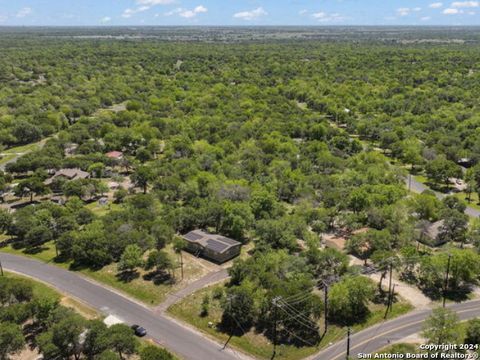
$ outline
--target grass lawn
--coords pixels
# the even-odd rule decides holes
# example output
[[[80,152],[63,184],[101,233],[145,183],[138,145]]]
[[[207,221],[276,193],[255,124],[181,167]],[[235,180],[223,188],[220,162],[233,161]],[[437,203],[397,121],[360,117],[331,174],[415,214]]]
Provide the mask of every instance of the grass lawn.
[[[33,151],[39,148],[40,148],[41,144],[46,140],[42,140],[40,141],[35,143],[14,147],[10,148],[3,151],[3,154],[10,154],[25,153]]]
[[[4,164],[8,162],[14,158],[15,158],[16,155],[14,154],[5,154],[0,156],[0,165]]]
[[[475,209],[480,210],[480,202],[479,198],[478,193],[475,192],[471,194],[471,199],[470,203],[467,199],[467,194],[463,192],[458,193],[454,194],[456,197],[464,201],[467,206]]]
[[[419,353],[419,345],[421,344],[398,343],[398,344],[391,345],[378,351],[376,354],[408,354],[406,353],[414,354]]]
[[[184,265],[184,281],[180,280],[181,272],[179,268],[174,271],[177,278],[177,282],[173,284],[165,284],[159,283],[155,284],[153,280],[145,280],[143,277],[147,272],[140,270],[128,281],[123,280],[117,276],[117,267],[116,262],[108,265],[99,270],[85,269],[81,269],[76,271],[97,281],[107,285],[149,305],[157,305],[161,303],[169,293],[178,291],[189,283],[207,274],[209,270],[201,265],[198,259],[187,253],[183,253]],[[15,249],[11,246],[0,249],[1,252],[25,256],[58,266],[71,270],[71,262],[55,262],[56,255],[54,243],[50,242],[45,244],[39,252],[33,253],[26,252],[21,249]],[[164,249],[171,255],[172,259],[177,259],[177,256],[170,245]]]
[[[220,321],[222,312],[219,301],[212,298],[211,294],[215,288],[223,286],[221,285],[216,285],[196,292],[168,309],[168,312],[175,317],[192,325],[203,332],[208,334],[221,342],[225,342],[228,338],[227,334],[208,326],[209,321],[217,325]],[[283,360],[294,360],[306,357],[315,353],[329,345],[329,343],[337,341],[345,337],[347,332],[345,328],[331,324],[327,333],[318,346],[310,346],[298,347],[291,345],[281,345],[277,347],[277,354],[276,359]],[[263,359],[270,359],[272,355],[272,344],[266,337],[252,330],[242,336],[233,336],[230,341],[230,345],[254,356]],[[371,305],[371,315],[364,322],[353,327],[353,331],[359,331],[374,324],[383,321],[385,307],[380,305]],[[393,311],[389,318],[395,317],[405,313],[412,309],[411,305],[405,301],[394,304]],[[200,315],[202,302],[205,294],[210,294],[210,307],[208,316],[202,317]],[[320,319],[320,324],[323,324],[323,319]],[[323,325],[319,327],[323,329]]]
[[[84,207],[92,211],[95,215],[99,216],[103,216],[112,211],[119,210],[121,207],[121,205],[113,203],[109,199],[109,203],[105,205],[100,205],[98,201],[91,202]]]

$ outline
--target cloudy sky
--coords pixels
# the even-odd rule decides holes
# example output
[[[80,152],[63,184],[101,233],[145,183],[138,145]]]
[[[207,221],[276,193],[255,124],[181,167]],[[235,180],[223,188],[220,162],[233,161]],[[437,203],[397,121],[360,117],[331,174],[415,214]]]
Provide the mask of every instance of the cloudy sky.
[[[11,25],[170,25],[480,25],[480,1],[368,0],[14,0],[0,0],[0,26]]]

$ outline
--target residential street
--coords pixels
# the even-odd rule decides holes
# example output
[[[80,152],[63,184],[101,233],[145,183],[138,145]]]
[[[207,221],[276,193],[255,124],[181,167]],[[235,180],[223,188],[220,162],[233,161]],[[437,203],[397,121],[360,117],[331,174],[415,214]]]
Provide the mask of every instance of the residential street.
[[[408,336],[416,333],[422,331],[423,322],[430,313],[430,309],[425,309],[412,312],[404,316],[385,322],[362,331],[357,334],[353,334],[351,338],[351,346],[350,355],[355,359],[359,353],[371,353],[379,350],[387,346],[391,343],[398,341]],[[342,360],[346,358],[346,340],[335,344],[315,355],[310,358],[312,360]],[[456,311],[460,319],[465,320],[474,318],[480,316],[480,299],[459,304],[455,304],[448,306],[452,309]]]
[[[59,290],[80,300],[106,315],[111,314],[121,319],[128,324],[138,324],[146,328],[150,337],[185,359],[192,360],[217,360],[248,359],[248,357],[229,349],[222,351],[221,345],[200,334],[180,325],[163,315],[157,314],[151,309],[136,302],[80,275],[57,267],[24,257],[0,253],[0,260],[5,270],[9,270],[29,276],[52,285]]]
[[[247,358],[247,356],[231,350],[221,351],[221,345],[194,331],[182,326],[165,316],[141,304],[84,277],[73,272],[24,257],[0,253],[0,259],[5,270],[9,270],[29,276],[52,285],[61,291],[74,297],[97,309],[104,314],[112,314],[122,319],[128,324],[136,323],[148,329],[150,337],[186,359],[191,360],[221,360]],[[395,341],[416,333],[420,330],[424,319],[428,316],[430,309],[416,311],[396,319],[372,327],[352,336],[352,355],[361,352],[372,352],[380,349],[387,345],[389,341]],[[310,358],[317,360],[336,360],[345,358],[346,342],[342,340]],[[480,315],[480,299],[450,306],[456,310],[462,319],[470,319]]]
[[[415,193],[421,193],[426,190],[431,190],[429,187],[422,183],[418,181],[412,176],[411,175],[411,177],[410,181],[408,177],[405,180],[405,182],[408,189],[409,187],[411,191]],[[465,211],[466,214],[472,217],[479,217],[480,215],[480,211],[471,207],[467,207]],[[445,196],[446,195],[438,192],[435,192],[436,196],[440,199],[444,198]]]

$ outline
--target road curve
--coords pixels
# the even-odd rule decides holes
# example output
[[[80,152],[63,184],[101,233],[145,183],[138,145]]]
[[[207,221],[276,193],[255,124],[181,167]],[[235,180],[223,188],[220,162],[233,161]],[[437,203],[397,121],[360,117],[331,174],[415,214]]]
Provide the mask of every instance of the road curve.
[[[426,190],[429,190],[434,192],[437,197],[437,198],[441,199],[445,197],[447,195],[434,191],[424,184],[416,180],[415,180],[414,176],[410,176],[405,179],[405,181],[406,185],[409,190],[415,193],[421,193]],[[480,217],[480,211],[474,208],[470,207],[467,206],[465,213],[467,215],[475,218]]]
[[[80,300],[106,315],[115,315],[128,324],[136,323],[148,328],[150,338],[163,345],[184,359],[193,360],[228,360],[249,359],[249,357],[229,349],[222,351],[220,344],[207,338],[203,335],[181,325],[169,318],[139,303],[82,276],[73,272],[29,258],[0,252],[0,260],[4,269],[26,275],[52,285],[59,290]],[[420,331],[424,320],[430,313],[429,309],[415,311],[403,316],[366,329],[352,336],[351,355],[359,353],[372,353],[386,346],[389,342],[399,340]],[[339,360],[345,358],[346,350],[345,341],[339,341],[309,359],[316,360]],[[457,312],[461,319],[470,319],[480,316],[480,299],[448,306]]]
[[[354,359],[358,358],[358,353],[365,353],[367,354],[375,352],[387,346],[391,343],[401,340],[410,335],[421,332],[424,320],[430,315],[431,309],[423,309],[414,311],[404,316],[390,320],[364,330],[351,336],[351,349],[350,354]],[[466,320],[480,317],[480,299],[467,302],[449,305],[448,307],[456,312],[461,320]],[[346,358],[346,341],[342,341],[332,345],[311,358],[313,360],[342,360]]]
[[[4,269],[26,275],[52,285],[60,291],[78,299],[106,315],[114,315],[120,318],[127,324],[139,324],[147,329],[150,338],[166,347],[184,359],[193,360],[223,360],[248,359],[248,357],[230,349],[223,350],[221,345],[190,329],[182,326],[173,320],[155,312],[151,309],[141,304],[84,277],[76,273],[51,265],[46,264],[32,259],[0,252],[0,260]]]

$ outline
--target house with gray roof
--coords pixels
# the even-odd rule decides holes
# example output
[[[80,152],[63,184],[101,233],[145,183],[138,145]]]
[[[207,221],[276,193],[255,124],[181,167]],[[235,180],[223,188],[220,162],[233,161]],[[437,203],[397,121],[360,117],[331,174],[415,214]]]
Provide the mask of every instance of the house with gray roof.
[[[61,169],[55,172],[55,174],[44,182],[45,185],[51,185],[54,181],[55,179],[59,178],[63,178],[67,180],[87,179],[90,178],[90,174],[87,172],[80,170],[82,169],[75,168],[73,169],[68,168],[64,169]]]
[[[224,236],[215,234],[211,234],[205,231],[196,229],[182,236],[187,245],[185,249],[197,256],[201,256],[218,263],[223,263],[239,255],[241,249],[242,243]]]

